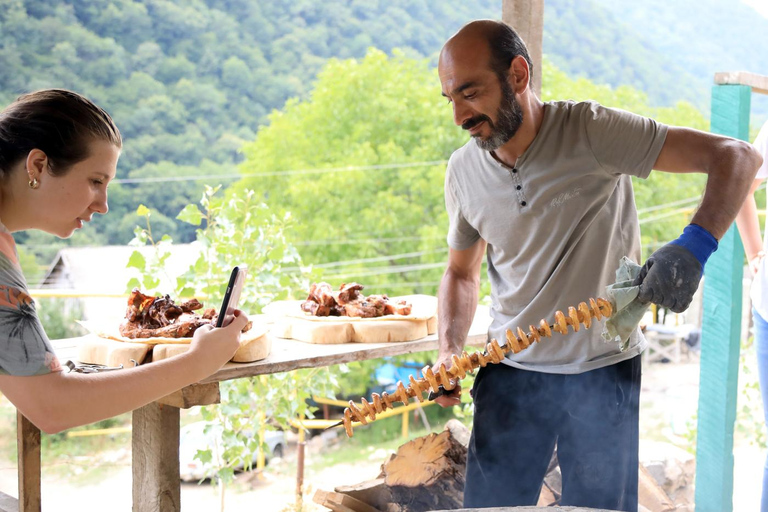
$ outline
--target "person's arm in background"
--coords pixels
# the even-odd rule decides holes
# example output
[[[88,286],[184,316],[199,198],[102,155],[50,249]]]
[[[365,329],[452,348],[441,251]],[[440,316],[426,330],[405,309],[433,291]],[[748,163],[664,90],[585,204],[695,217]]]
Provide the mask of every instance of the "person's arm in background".
[[[752,275],[756,275],[761,260],[764,256],[763,247],[754,193],[768,175],[768,120],[762,127],[753,144],[755,148],[763,157],[763,162],[751,187],[750,192],[744,202],[737,216],[736,220]]]
[[[764,257],[762,239],[754,194],[764,179],[759,178],[754,180],[750,191],[736,217],[736,222],[743,244],[749,267],[753,275],[755,275],[761,259]]]
[[[214,373],[232,357],[239,347],[239,333],[249,321],[244,313],[237,311],[235,319],[226,327],[217,329],[207,326],[202,327],[196,331],[189,351],[172,358],[124,370],[92,374],[68,373],[64,371],[37,376],[22,376],[0,375],[0,390],[17,408],[23,415],[44,432],[55,433],[69,428],[102,420],[136,409],[207,377]]]
[[[461,354],[476,311],[479,293],[480,272],[487,245],[484,240],[480,239],[474,245],[464,250],[450,249],[448,265],[440,284],[438,294],[438,320],[439,352],[437,361],[433,366],[433,370],[439,368],[441,364],[445,364],[447,368],[451,368],[451,354]],[[446,394],[435,399],[435,402],[444,407],[451,406],[460,403],[461,384],[457,382],[455,387]]]
[[[762,160],[760,154],[748,143],[730,138],[687,128],[669,127],[667,137],[654,166],[659,171],[678,173],[700,172],[709,175],[700,207],[680,237],[662,247],[651,255],[642,267],[640,275],[634,283],[640,286],[638,298],[642,302],[652,302],[676,312],[682,312],[687,308],[698,286],[705,263],[717,247],[718,242],[733,222],[750,189]]]

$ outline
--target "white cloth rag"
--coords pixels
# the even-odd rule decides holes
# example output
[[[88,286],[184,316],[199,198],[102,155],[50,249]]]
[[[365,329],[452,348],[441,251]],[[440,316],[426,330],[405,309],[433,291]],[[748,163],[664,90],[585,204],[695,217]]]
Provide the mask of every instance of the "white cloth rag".
[[[649,307],[651,303],[641,303],[636,299],[639,292],[639,286],[633,286],[633,282],[640,272],[641,266],[625,256],[621,259],[619,267],[616,272],[616,282],[606,287],[606,291],[613,308],[613,314],[605,323],[602,336],[606,342],[618,342],[621,351],[626,350],[629,344],[629,338],[635,330]]]

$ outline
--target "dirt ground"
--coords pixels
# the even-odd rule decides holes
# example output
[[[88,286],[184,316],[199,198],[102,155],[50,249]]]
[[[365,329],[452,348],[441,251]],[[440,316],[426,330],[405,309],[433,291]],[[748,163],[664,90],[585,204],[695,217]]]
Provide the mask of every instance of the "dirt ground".
[[[677,440],[683,446],[697,407],[698,385],[698,364],[694,359],[680,364],[648,364],[644,370],[641,412],[641,439],[647,435],[655,440]],[[44,512],[79,512],[98,511],[129,512],[131,508],[130,450],[126,448],[103,456],[100,474],[89,483],[74,485],[64,478],[50,475],[52,468],[44,468],[42,488]],[[236,483],[225,493],[225,510],[231,512],[241,511],[278,512],[294,510],[296,486],[295,464],[291,463],[295,453],[293,445],[288,448],[285,460],[272,463],[261,478],[252,473],[238,475]],[[373,451],[365,460],[359,460],[352,464],[338,464],[319,471],[308,470],[305,475],[305,511],[327,510],[310,502],[315,489],[331,490],[336,486],[354,484],[377,476],[381,464],[389,454],[383,450]],[[749,444],[746,440],[737,438],[735,449],[734,511],[758,510],[762,471],[765,454],[758,448]],[[220,499],[217,489],[209,484],[184,483],[181,490],[182,508],[185,512],[208,512],[220,510]],[[8,460],[0,462],[0,489],[9,494],[16,495],[16,465]],[[316,442],[308,447],[306,465],[323,456],[323,448]],[[88,460],[72,461],[72,471],[76,473],[89,464]]]

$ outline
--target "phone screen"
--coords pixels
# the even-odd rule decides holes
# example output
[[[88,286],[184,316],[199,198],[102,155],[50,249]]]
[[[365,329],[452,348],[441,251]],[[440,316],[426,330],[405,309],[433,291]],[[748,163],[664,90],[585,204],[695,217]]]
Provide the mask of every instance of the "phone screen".
[[[237,266],[233,268],[225,293],[223,302],[217,320],[216,327],[224,327],[231,323],[234,318],[234,312],[237,307],[247,272],[246,267]]]

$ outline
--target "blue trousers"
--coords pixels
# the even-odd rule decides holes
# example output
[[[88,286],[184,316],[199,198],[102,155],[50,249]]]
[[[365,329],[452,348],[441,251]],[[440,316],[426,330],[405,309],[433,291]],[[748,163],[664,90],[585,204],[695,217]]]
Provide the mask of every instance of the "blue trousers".
[[[463,506],[469,508],[535,505],[556,443],[563,484],[561,505],[588,507],[636,512],[638,507],[638,472],[639,398],[641,378],[641,355],[620,363],[580,374],[560,375],[521,370],[504,365],[489,365],[479,370],[473,389],[474,405],[473,429],[469,446]]]
[[[753,309],[753,319],[755,327],[755,340],[757,356],[759,382],[762,396],[766,422],[768,425],[768,321],[762,318],[757,311]],[[768,460],[767,458],[764,467],[761,508],[761,512],[768,512]]]

